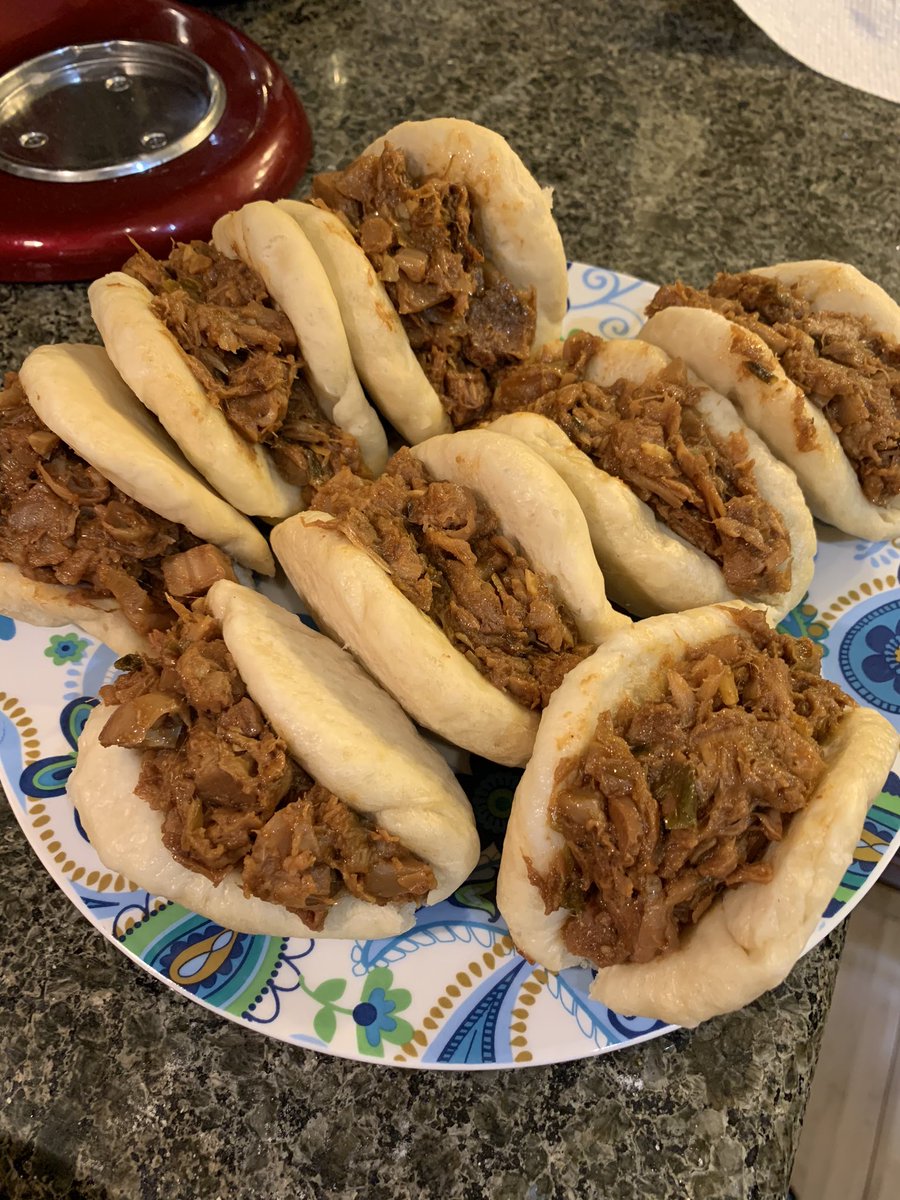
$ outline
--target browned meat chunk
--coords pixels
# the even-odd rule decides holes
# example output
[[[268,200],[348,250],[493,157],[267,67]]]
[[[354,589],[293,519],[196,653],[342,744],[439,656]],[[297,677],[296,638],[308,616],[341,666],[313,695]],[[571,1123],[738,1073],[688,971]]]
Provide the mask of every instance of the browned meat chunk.
[[[588,364],[600,340],[583,332],[569,337],[560,347],[546,347],[539,360],[501,373],[492,400],[492,413],[527,411],[539,413],[554,421],[599,468],[621,479],[668,527],[720,564],[728,587],[737,595],[755,598],[789,591],[791,583],[791,547],[781,514],[758,494],[746,438],[738,434],[724,440],[711,430],[698,409],[699,391],[688,384],[682,365],[676,361],[639,385],[620,380],[607,389],[585,379]]]
[[[316,175],[312,187],[313,202],[340,215],[371,261],[400,317],[417,358],[457,429],[480,419],[490,398],[489,376],[497,369],[527,359],[534,338],[536,318],[534,290],[519,291],[487,261],[473,223],[472,198],[466,186],[437,177],[414,180],[402,151],[387,145],[380,156],[362,156],[343,171]]]
[[[219,549],[201,543],[184,527],[161,518],[120,491],[43,425],[28,401],[16,374],[8,373],[0,394],[0,561],[11,562],[30,580],[78,588],[77,597],[85,602],[114,597],[128,620],[140,634],[168,625],[173,618],[164,598],[171,582],[186,581],[185,569],[193,562],[191,592],[179,594],[199,595],[214,559],[224,577],[233,577],[229,560]]]
[[[356,440],[323,415],[309,386],[293,326],[270,297],[260,276],[239,260],[226,257],[210,244],[197,241],[175,246],[169,258],[161,264],[140,249],[122,268],[147,286],[154,296],[153,309],[177,340],[192,371],[213,404],[221,408],[232,427],[250,443],[265,443],[285,480],[303,489],[304,504],[308,503],[312,489],[342,466],[365,474]]]
[[[190,610],[177,603],[178,621],[168,632],[151,634],[149,651],[118,661],[124,673],[101,691],[104,702],[118,706],[101,731],[100,743],[144,750],[136,793],[163,814],[162,840],[177,861],[218,883],[233,869],[241,867],[244,891],[296,912],[312,931],[321,929],[329,908],[344,891],[373,904],[419,902],[437,885],[433,870],[395,838],[311,779],[290,754],[247,692],[217,625],[201,600]]]
[[[218,548],[209,544],[202,544],[180,554],[168,556],[163,562],[163,573],[167,594],[179,599],[198,597],[206,593],[213,583],[221,579],[236,580],[231,560]]]
[[[579,641],[573,617],[555,598],[550,584],[502,534],[497,516],[468,488],[449,482],[433,481],[415,457],[405,448],[393,456],[383,476],[374,483],[357,479],[344,470],[317,492],[314,506],[338,518],[346,537],[385,564],[399,590],[441,628],[454,645],[495,685],[529,708],[543,708],[567,672],[595,648]]]
[[[786,374],[823,413],[856,473],[866,499],[875,504],[886,505],[900,492],[900,344],[878,334],[867,319],[844,313],[815,312],[796,286],[787,286],[765,276],[719,274],[707,290],[697,290],[679,282],[660,289],[648,310],[649,314],[671,306],[711,308],[762,338],[780,361]],[[802,412],[797,414],[799,437],[808,437]]]
[[[531,882],[539,888],[548,913],[565,906],[573,912],[562,933],[568,950],[602,967],[625,962],[645,962],[676,949],[683,931],[698,920],[723,889],[748,881],[767,883],[773,872],[764,855],[770,843],[782,839],[794,814],[806,807],[825,769],[823,749],[853,701],[820,675],[820,651],[810,641],[782,636],[769,629],[761,615],[749,612],[736,618],[752,639],[730,634],[693,649],[669,674],[659,697],[600,714],[594,738],[583,755],[560,763],[550,806],[551,825],[565,837],[565,848],[546,877],[529,867]]]

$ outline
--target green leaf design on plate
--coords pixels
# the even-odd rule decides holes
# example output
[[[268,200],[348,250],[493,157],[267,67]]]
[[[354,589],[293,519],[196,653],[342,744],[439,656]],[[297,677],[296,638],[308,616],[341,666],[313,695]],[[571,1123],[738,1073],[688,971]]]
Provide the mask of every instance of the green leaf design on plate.
[[[336,1031],[336,1015],[333,1009],[329,1008],[322,1008],[316,1014],[313,1021],[314,1032],[324,1043],[330,1043]]]
[[[314,989],[311,994],[313,998],[323,1004],[330,1004],[335,1002],[342,997],[346,988],[346,980],[338,978],[333,978],[323,982]]]

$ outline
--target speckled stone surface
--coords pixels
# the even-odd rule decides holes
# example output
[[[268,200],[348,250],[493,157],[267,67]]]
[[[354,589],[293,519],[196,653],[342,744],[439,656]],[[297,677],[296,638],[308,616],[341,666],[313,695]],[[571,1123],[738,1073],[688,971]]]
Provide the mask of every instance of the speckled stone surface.
[[[784,1197],[842,941],[840,931],[798,965],[785,985],[739,1014],[599,1059],[514,1073],[437,1075],[345,1063],[256,1037],[164,989],[94,932],[45,876],[5,804],[0,807],[0,1194],[15,1197],[271,1200],[316,1198],[550,1200],[588,1197],[765,1200]],[[702,283],[718,268],[733,269],[789,257],[846,258],[900,295],[900,238],[896,224],[900,108],[823,79],[785,56],[727,0],[644,0],[642,4],[464,0],[429,6],[407,0],[262,0],[217,8],[282,62],[309,110],[316,141],[314,170],[337,165],[396,121],[410,116],[461,115],[492,125],[507,136],[541,180],[556,188],[556,211],[569,256],[658,280],[676,275]],[[92,337],[81,286],[0,286],[0,344],[9,367],[41,341]]]

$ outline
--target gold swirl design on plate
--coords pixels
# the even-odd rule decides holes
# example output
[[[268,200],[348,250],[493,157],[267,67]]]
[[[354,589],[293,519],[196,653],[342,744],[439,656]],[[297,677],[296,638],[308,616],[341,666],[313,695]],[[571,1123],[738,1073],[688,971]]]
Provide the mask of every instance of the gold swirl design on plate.
[[[897,575],[889,574],[883,578],[877,577],[869,581],[862,582],[857,588],[849,589],[846,593],[839,596],[830,606],[819,613],[819,619],[828,623],[832,623],[837,620],[840,614],[864,599],[890,589],[897,588]]]
[[[531,1009],[542,989],[546,986],[548,977],[545,969],[538,968],[522,983],[515,1006],[511,1011],[512,1020],[510,1024],[511,1037],[510,1044],[516,1049],[513,1061],[523,1063],[530,1062],[534,1056],[527,1048],[527,1024]]]
[[[483,953],[480,962],[474,960],[468,964],[467,969],[457,972],[454,983],[449,984],[422,1021],[422,1027],[415,1031],[411,1040],[402,1046],[401,1052],[394,1056],[394,1062],[403,1062],[410,1058],[414,1058],[429,1044],[429,1035],[438,1029],[439,1025],[453,1009],[463,993],[474,986],[485,974],[493,971],[500,960],[516,951],[508,935],[502,935],[491,948]]]
[[[178,954],[168,967],[168,978],[180,986],[195,985],[214,975],[227,960],[239,936],[237,932],[219,930],[201,941],[191,944]],[[201,966],[194,965],[202,958],[204,960]],[[186,972],[184,968],[193,968]]]
[[[46,850],[63,874],[68,876],[72,882],[83,882],[85,886],[101,891],[112,890],[116,892],[135,890],[135,886],[118,873],[96,870],[89,871],[67,855],[59,838],[51,826],[51,816],[44,801],[26,794],[27,809],[32,828],[36,831]],[[23,761],[26,766],[34,763],[40,756],[40,745],[37,730],[20,701],[15,697],[0,690],[0,710],[18,729],[22,743]]]

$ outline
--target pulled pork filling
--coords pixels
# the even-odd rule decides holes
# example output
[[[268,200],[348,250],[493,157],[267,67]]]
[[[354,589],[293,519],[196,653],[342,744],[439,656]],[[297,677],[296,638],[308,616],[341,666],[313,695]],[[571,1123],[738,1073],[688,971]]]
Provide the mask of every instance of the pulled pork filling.
[[[197,241],[176,245],[166,262],[159,262],[139,248],[122,269],[143,284],[155,295],[151,310],[164,323],[179,344],[195,377],[238,434],[251,443],[264,443],[284,480],[302,489],[306,505],[313,489],[345,465],[358,472],[364,471],[357,441],[323,415],[307,380],[294,328],[270,297],[260,276],[239,260],[226,257],[209,243]]]
[[[530,709],[543,708],[568,671],[596,648],[580,642],[572,615],[555,600],[549,583],[502,533],[498,519],[471,489],[452,482],[431,480],[423,465],[405,448],[392,457],[383,475],[375,482],[360,480],[344,470],[318,491],[314,506],[337,517],[344,535],[383,565],[402,594],[439,626],[457,649],[493,684]]]
[[[105,703],[118,706],[101,732],[100,743],[144,750],[136,793],[163,815],[162,840],[177,861],[218,884],[230,871],[240,868],[244,893],[283,906],[296,915],[313,931],[321,930],[329,910],[345,892],[372,904],[420,902],[437,883],[431,867],[312,778],[297,763],[249,695],[221,635],[221,629],[200,600],[190,610],[177,604],[178,620],[166,633],[152,633],[147,653],[127,656],[116,664],[126,672],[100,691]]]
[[[426,376],[440,398],[455,429],[481,418],[490,400],[490,375],[498,369],[529,357],[536,327],[535,289],[517,290],[486,258],[473,223],[473,198],[465,185],[434,176],[414,181],[403,152],[388,145],[380,155],[364,155],[342,170],[314,176],[311,200],[341,217],[369,259],[401,319],[412,348]]]
[[[857,475],[865,497],[873,504],[886,505],[900,492],[900,344],[876,332],[868,318],[833,312],[815,312],[796,285],[788,286],[759,274],[718,274],[709,288],[699,291],[680,282],[661,288],[647,310],[649,315],[673,305],[713,309],[760,337],[778,358],[785,373],[823,413]],[[800,446],[808,445],[813,432],[802,412],[795,417]],[[765,382],[770,382],[771,374],[751,359],[747,366]]]
[[[165,601],[166,593],[183,597],[200,595],[218,578],[235,579],[229,558],[215,546],[203,544],[183,526],[163,519],[119,490],[45,426],[31,406],[15,372],[6,374],[0,396],[0,561],[13,563],[29,580],[75,588],[71,599],[85,603],[114,598],[130,623],[140,634],[171,624],[172,613]]]
[[[683,929],[695,924],[723,889],[747,882],[768,883],[774,870],[764,857],[770,843],[781,841],[794,815],[806,807],[825,770],[823,749],[852,702],[837,686],[820,677],[820,651],[811,641],[780,635],[769,629],[760,613],[735,615],[735,623],[752,636],[727,635],[695,648],[666,672],[666,685],[659,698],[600,714],[594,738],[582,756],[561,762],[549,808],[550,823],[566,840],[548,876],[542,876],[528,863],[531,882],[539,889],[548,914],[565,906],[573,913],[562,929],[568,951],[602,967],[624,963],[643,963],[677,949]]]
[[[668,527],[720,564],[726,583],[736,595],[753,598],[787,592],[791,585],[791,549],[789,536],[780,513],[758,493],[746,438],[740,433],[723,439],[710,429],[698,408],[699,390],[688,384],[682,364],[677,360],[640,384],[620,380],[605,388],[586,379],[587,367],[601,340],[587,333],[575,333],[560,345],[547,346],[536,361],[509,369],[498,378],[490,415],[526,410],[548,417],[602,470],[621,479]]]

